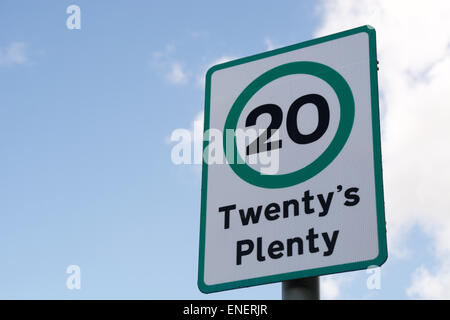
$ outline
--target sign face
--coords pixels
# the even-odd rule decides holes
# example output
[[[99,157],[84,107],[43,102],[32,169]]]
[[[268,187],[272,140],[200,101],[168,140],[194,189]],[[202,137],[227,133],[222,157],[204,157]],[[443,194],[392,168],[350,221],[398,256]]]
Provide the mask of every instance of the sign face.
[[[375,30],[368,25],[336,34],[213,66],[207,73],[206,84],[204,162],[203,166],[198,287],[205,293],[306,277],[356,270],[383,264],[387,257],[386,236],[382,179]]]

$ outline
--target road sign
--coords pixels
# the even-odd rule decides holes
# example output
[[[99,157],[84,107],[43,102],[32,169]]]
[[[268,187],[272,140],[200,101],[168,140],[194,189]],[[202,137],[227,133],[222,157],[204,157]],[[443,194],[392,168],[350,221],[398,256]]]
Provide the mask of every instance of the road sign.
[[[206,78],[204,159],[202,175],[202,190],[198,287],[205,293],[300,278],[361,269],[384,263],[387,253],[382,179],[375,29],[369,26],[358,28],[214,66],[208,72]]]

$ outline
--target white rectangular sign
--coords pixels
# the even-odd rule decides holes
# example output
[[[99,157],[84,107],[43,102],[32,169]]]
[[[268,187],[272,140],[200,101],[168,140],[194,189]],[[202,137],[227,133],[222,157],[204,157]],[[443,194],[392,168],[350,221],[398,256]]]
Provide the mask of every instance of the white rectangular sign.
[[[368,25],[336,34],[214,66],[208,71],[206,79],[204,160],[202,178],[201,223],[198,287],[205,293],[292,279],[360,269],[383,264],[387,256],[382,179],[375,30]]]

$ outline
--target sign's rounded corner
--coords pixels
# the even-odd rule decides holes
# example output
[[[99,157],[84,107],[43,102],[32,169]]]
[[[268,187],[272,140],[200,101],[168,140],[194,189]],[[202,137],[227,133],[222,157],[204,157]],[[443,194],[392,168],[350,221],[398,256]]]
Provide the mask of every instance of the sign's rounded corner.
[[[374,259],[373,259],[371,264],[380,267],[387,261],[388,257],[388,253],[387,248],[384,248],[380,250],[378,256]]]
[[[207,71],[206,73],[205,80],[206,78],[206,83],[211,82],[212,76],[215,72],[225,68],[227,67],[230,61],[226,61],[226,62],[219,63],[210,67]]]
[[[200,275],[198,278],[197,284],[198,288],[202,293],[207,294],[214,292],[214,290],[212,290],[212,286],[206,284],[204,280]]]
[[[210,82],[212,77],[213,73],[217,71],[222,68],[218,67],[221,65],[215,65],[211,67],[207,70],[205,78],[206,83]]]
[[[376,30],[372,25],[366,24],[368,25],[365,25],[361,27],[362,31],[363,32],[367,33],[369,37],[370,38],[375,36],[376,34]]]

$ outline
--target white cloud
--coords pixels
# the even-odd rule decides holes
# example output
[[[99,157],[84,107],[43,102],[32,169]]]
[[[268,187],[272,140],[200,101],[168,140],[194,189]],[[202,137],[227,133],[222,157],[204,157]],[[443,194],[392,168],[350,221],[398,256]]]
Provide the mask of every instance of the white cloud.
[[[180,64],[175,62],[171,64],[170,70],[166,75],[166,77],[169,81],[170,83],[175,84],[183,84],[187,83],[188,77],[182,66]]]
[[[21,42],[12,42],[10,45],[5,48],[4,49],[0,48],[0,66],[10,66],[16,64],[23,64],[27,62],[28,61],[26,49],[27,48],[25,43]]]
[[[172,44],[167,44],[165,48],[162,50],[153,52],[152,57],[152,64],[158,64],[165,63],[165,60],[169,58],[171,54],[175,51],[175,46]]]
[[[342,274],[324,276],[320,277],[320,295],[322,300],[335,300],[341,298],[341,287],[345,284],[347,284],[353,281],[354,275],[350,273]]]
[[[159,51],[153,52],[152,56],[150,60],[150,67],[157,70],[164,75],[164,78],[170,83],[176,85],[182,85],[188,83],[189,78],[189,74],[184,68],[182,64],[173,58],[175,51],[175,46],[169,43],[164,49]]]
[[[277,48],[278,46],[275,45],[271,39],[267,37],[267,38],[264,39],[264,42],[266,46],[267,51],[273,50]]]
[[[441,296],[445,292],[450,292],[450,212],[447,187],[450,180],[450,124],[450,92],[449,88],[450,80],[450,1],[428,1],[426,5],[420,1],[393,1],[389,0],[371,1],[326,0],[322,1],[318,11],[324,20],[316,35],[323,35],[362,25],[369,24],[376,28],[377,38],[378,58],[380,62],[379,85],[381,91],[382,125],[382,143],[386,212],[390,253],[397,257],[410,250],[405,243],[406,236],[415,224],[432,238],[436,256],[440,264],[435,274],[431,274],[427,269],[419,268],[413,278],[407,294],[424,298]],[[431,285],[427,289],[423,288],[428,281]]]
[[[447,266],[442,267],[433,274],[430,273],[429,270],[422,266],[415,271],[412,278],[412,282],[411,286],[407,290],[408,296],[412,297],[416,297],[424,299],[450,299],[450,271],[447,264]]]
[[[328,277],[321,277],[320,280],[321,299],[328,300],[334,300],[339,298],[340,294],[340,284],[339,279]]]
[[[213,61],[210,65],[210,67],[217,64],[221,64],[235,59],[237,58],[230,56],[223,56]]]

